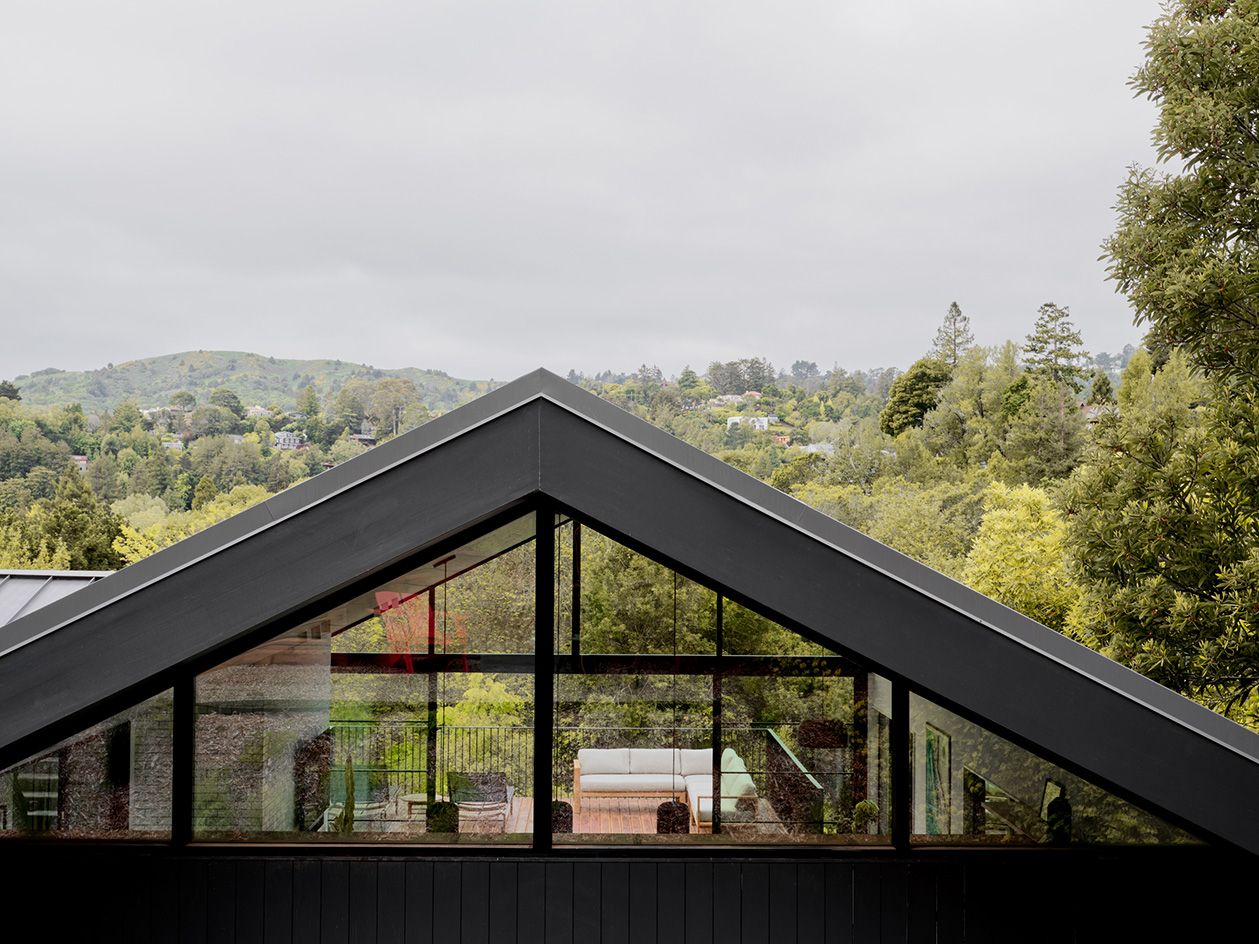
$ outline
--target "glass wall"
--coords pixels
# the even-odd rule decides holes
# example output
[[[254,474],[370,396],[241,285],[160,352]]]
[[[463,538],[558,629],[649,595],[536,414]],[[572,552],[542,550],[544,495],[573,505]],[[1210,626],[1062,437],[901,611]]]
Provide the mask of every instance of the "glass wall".
[[[877,752],[877,713],[868,709],[869,674],[813,642],[579,523],[565,522],[557,546],[557,619],[556,639],[569,643],[556,660],[553,777],[557,808],[555,843],[807,843],[890,842],[880,830],[879,802],[886,799]]]
[[[170,837],[172,788],[172,692],[167,690],[22,763],[0,772],[0,836],[40,836],[97,839],[166,839]]]
[[[196,839],[351,842],[527,843],[532,827],[534,576],[534,518],[530,516],[497,529],[350,600],[197,677],[194,832]]]
[[[914,693],[910,702],[914,842],[938,844],[1036,844],[1059,845],[1086,844],[1120,845],[1143,844],[1178,844],[1196,842],[1189,834],[1078,776]]]
[[[485,531],[286,630],[195,677],[192,819],[193,840],[529,844],[535,827],[535,730],[550,734],[550,820],[554,844],[892,844],[893,694],[889,680],[574,519],[547,515],[545,540],[555,540],[554,574],[538,574],[535,513]],[[909,700],[907,752],[911,842],[922,844],[1166,844],[1194,842],[1192,837],[1082,778],[915,694]],[[0,835],[168,839],[172,822],[172,693],[168,690],[0,774]],[[551,717],[537,717],[536,587],[552,579]]]

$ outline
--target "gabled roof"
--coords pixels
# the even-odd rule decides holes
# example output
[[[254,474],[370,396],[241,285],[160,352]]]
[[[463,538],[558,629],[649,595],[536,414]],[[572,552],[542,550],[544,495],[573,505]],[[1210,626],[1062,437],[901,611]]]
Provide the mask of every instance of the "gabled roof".
[[[1259,854],[1259,736],[880,544],[541,369],[0,629],[0,768],[169,685],[178,674],[207,667],[370,576],[495,515],[545,497],[563,509],[582,515],[847,654],[1118,792],[1208,834]]]

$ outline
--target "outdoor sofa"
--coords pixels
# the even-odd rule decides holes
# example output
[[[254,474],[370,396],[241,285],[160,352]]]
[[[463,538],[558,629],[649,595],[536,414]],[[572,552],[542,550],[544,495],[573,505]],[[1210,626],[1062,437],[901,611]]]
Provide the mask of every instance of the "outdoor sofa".
[[[712,751],[707,749],[610,748],[580,749],[574,765],[573,786],[573,808],[580,813],[583,798],[602,797],[641,797],[671,799],[685,802],[690,810],[691,825],[697,832],[710,831],[712,824]],[[756,807],[756,788],[743,760],[733,749],[727,747],[722,756],[722,819],[733,821],[754,816]]]

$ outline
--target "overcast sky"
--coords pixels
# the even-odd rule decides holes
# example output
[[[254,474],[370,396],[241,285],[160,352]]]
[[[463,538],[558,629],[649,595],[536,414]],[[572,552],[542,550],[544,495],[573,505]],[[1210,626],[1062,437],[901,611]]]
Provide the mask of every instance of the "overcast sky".
[[[958,300],[983,344],[1025,336],[1042,301],[1069,305],[1091,351],[1116,350],[1142,335],[1096,259],[1112,224],[1114,195],[1129,163],[1152,163],[1153,107],[1128,89],[1157,0],[818,2],[508,3],[273,0],[243,2],[6,0],[0,22],[0,378],[50,366],[76,370],[183,349],[229,349],[443,369],[458,376],[508,378],[542,364],[558,371],[703,366],[710,360],[763,354],[782,367],[799,358],[854,368],[909,363],[926,349],[950,301]]]

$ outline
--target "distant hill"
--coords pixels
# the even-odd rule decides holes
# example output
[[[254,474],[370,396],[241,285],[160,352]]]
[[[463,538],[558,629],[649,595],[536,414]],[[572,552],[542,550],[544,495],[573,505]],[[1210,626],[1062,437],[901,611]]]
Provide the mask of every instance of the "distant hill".
[[[14,378],[26,406],[54,406],[77,402],[89,413],[113,408],[129,399],[142,409],[167,405],[175,391],[188,390],[203,404],[212,390],[224,386],[234,391],[246,406],[256,404],[294,409],[299,389],[312,383],[323,400],[353,378],[377,379],[392,377],[412,380],[429,409],[447,410],[491,389],[491,382],[456,379],[440,371],[411,368],[384,370],[346,361],[282,359],[244,352],[218,351],[193,351],[135,360],[90,371],[66,371],[50,368]]]

